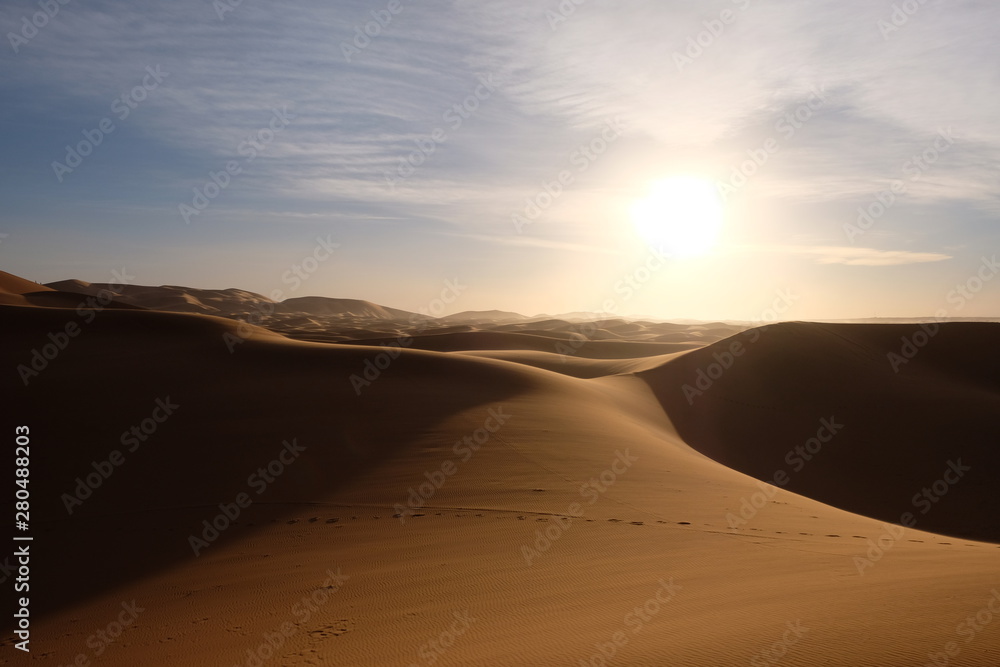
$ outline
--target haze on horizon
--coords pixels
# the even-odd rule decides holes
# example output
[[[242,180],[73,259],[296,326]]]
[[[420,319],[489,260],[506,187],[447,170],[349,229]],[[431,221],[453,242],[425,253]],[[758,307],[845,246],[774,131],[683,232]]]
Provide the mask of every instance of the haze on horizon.
[[[0,260],[2,269],[42,283],[72,278],[104,283],[123,270],[138,284],[247,289],[266,295],[350,297],[417,312],[455,281],[465,286],[449,311],[501,309],[525,314],[587,312],[667,318],[753,320],[790,293],[789,319],[1000,315],[998,192],[1000,69],[994,47],[1000,7],[980,0],[766,2],[762,0],[497,2],[382,0],[326,5],[245,1],[67,3],[38,20],[39,3],[16,0],[0,8],[3,44]]]

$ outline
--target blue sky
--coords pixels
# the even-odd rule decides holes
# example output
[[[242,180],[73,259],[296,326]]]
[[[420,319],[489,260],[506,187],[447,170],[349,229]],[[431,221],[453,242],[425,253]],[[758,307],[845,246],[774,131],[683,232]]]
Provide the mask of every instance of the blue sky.
[[[4,2],[0,14],[5,43],[0,50],[0,195],[0,267],[42,282],[74,277],[101,283],[122,267],[138,282],[361,298],[414,311],[429,303],[455,278],[466,287],[450,310],[501,308],[525,313],[602,312],[663,318],[756,319],[784,292],[795,296],[784,317],[798,319],[933,315],[998,316],[1000,284],[982,264],[1000,249],[998,188],[1000,64],[995,55],[1000,8],[990,1],[765,0],[399,2],[92,2],[51,0],[47,17],[42,2]],[[723,232],[711,253],[657,262],[630,219],[631,206],[659,179],[680,175],[726,185]],[[339,245],[293,293],[281,276],[313,252],[320,237]],[[99,140],[69,172],[66,147]],[[975,290],[959,309],[949,294],[971,280]],[[878,214],[858,227],[859,208]]]

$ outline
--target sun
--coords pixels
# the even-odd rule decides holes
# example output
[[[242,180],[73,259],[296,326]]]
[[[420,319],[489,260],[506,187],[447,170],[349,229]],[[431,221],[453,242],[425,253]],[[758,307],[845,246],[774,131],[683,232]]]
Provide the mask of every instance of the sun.
[[[661,180],[652,184],[648,195],[635,202],[631,210],[632,220],[639,235],[651,246],[669,256],[679,258],[697,257],[709,253],[717,243],[723,227],[724,208],[713,182],[699,178],[678,176]]]

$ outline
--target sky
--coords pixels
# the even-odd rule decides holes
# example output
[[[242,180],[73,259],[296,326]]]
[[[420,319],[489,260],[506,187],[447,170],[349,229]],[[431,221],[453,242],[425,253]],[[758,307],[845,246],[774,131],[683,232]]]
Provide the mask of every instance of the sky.
[[[993,0],[615,0],[426,0],[316,1],[214,0],[145,1],[5,0],[0,3],[0,202],[0,269],[41,282],[74,278],[104,283],[121,274],[134,284],[244,289],[285,298],[313,295],[356,298],[415,312],[447,294],[449,312],[498,309],[528,314],[577,312],[662,319],[822,319],[923,316],[1000,317],[999,225],[1000,107],[1000,6]],[[659,237],[636,223],[635,207],[665,182],[712,188],[683,212],[666,207]],[[667,247],[683,229],[699,231],[708,204],[717,205],[717,236],[696,254]]]

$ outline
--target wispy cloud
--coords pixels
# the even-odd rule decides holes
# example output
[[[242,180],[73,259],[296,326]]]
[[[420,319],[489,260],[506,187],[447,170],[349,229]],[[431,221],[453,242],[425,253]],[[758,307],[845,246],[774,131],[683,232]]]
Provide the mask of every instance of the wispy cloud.
[[[892,266],[938,262],[952,259],[951,255],[941,253],[892,250],[878,250],[873,248],[813,245],[756,245],[742,247],[736,250],[743,252],[779,254],[802,257],[813,258],[818,264],[840,264],[852,266]]]
[[[445,233],[441,235],[472,240],[491,245],[514,246],[519,247],[566,251],[577,253],[614,255],[624,255],[621,251],[606,247],[541,238],[537,238],[525,236],[495,235]]]

